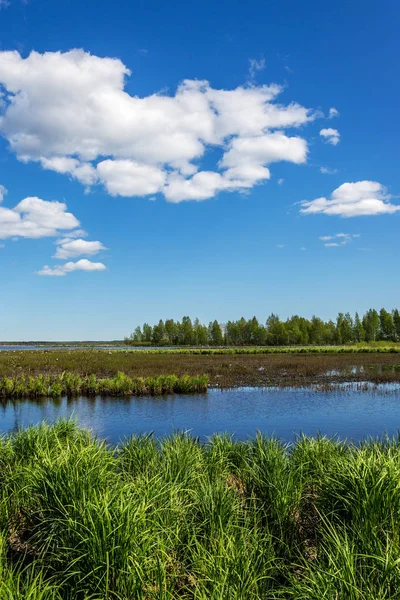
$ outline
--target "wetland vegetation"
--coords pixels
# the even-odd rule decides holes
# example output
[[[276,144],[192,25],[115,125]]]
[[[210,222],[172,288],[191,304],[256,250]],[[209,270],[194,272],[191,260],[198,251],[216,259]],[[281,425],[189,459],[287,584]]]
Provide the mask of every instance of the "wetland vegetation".
[[[400,382],[400,356],[397,346],[367,347],[352,347],[324,348],[297,348],[295,353],[290,349],[252,348],[240,348],[189,350],[190,349],[127,351],[70,350],[0,351],[0,378],[28,378],[42,375],[48,377],[60,377],[66,372],[85,378],[93,376],[98,379],[112,379],[120,372],[131,378],[154,378],[174,375],[179,378],[187,375],[191,377],[208,376],[209,386],[224,388],[250,385],[248,386],[300,386],[316,384],[369,381],[377,383]]]
[[[112,600],[163,600],[181,598],[189,600],[240,600],[273,599],[320,600],[326,598],[353,600],[387,600],[398,597],[400,585],[398,522],[400,518],[400,442],[398,438],[366,442],[356,446],[324,438],[301,438],[290,447],[260,436],[242,443],[225,436],[214,436],[205,444],[181,433],[158,441],[151,436],[131,437],[118,447],[109,447],[66,420],[52,426],[38,425],[2,438],[0,449],[0,560],[1,598],[12,600]]]
[[[158,395],[180,393],[201,393],[207,390],[209,380],[207,375],[194,376],[184,375],[180,377],[173,375],[160,375],[156,377],[140,377],[132,378],[121,372],[110,378],[99,378],[93,374],[82,377],[78,374],[65,371],[60,375],[37,375],[33,376],[19,375],[12,377],[0,377],[0,399],[21,398],[59,397],[64,396],[69,397],[83,395],[88,397],[97,395],[116,396],[129,396]]]

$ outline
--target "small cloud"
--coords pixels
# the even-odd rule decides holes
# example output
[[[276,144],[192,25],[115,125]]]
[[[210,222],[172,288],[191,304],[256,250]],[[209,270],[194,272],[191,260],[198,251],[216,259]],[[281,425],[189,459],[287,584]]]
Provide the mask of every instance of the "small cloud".
[[[340,134],[338,130],[337,129],[329,128],[325,128],[320,130],[320,135],[324,140],[327,144],[328,143],[332,145],[336,145],[339,143],[340,139]]]
[[[338,117],[340,114],[338,110],[336,108],[332,107],[329,110],[329,116],[330,120],[332,118]]]
[[[0,185],[0,203],[2,202],[5,196],[8,192],[7,188],[2,185]]]
[[[0,10],[3,9],[9,8],[10,4],[9,0],[0,0]]]
[[[249,65],[249,71],[248,75],[249,77],[249,81],[253,81],[255,79],[257,72],[264,70],[266,66],[266,63],[265,58],[260,58],[259,60],[251,58],[249,60],[250,67]]]
[[[137,53],[141,55],[146,55],[148,54],[148,50],[145,48],[141,48],[143,49],[139,49],[138,48]]]
[[[327,174],[331,175],[336,174],[339,172],[338,169],[334,168],[333,169],[326,167],[322,167],[321,166],[320,171],[323,174]]]
[[[292,73],[293,73],[293,70],[287,65],[284,66],[284,67],[287,72]]]
[[[277,248],[281,249],[284,248],[284,244],[277,244],[276,247]]]
[[[0,248],[4,248],[5,246],[5,244],[0,244]]]
[[[277,182],[279,184],[277,185],[281,185],[283,184],[285,180],[283,178],[279,178]]]
[[[82,259],[76,262],[68,262],[63,265],[57,266],[52,268],[46,265],[41,270],[37,272],[38,275],[45,276],[64,276],[68,273],[79,270],[84,271],[101,271],[106,270],[106,266],[102,263],[98,262],[97,263],[89,261],[88,259]]]
[[[337,247],[344,246],[348,244],[356,238],[360,238],[360,234],[355,234],[339,233],[334,235],[319,236],[319,240],[324,242],[324,247]]]
[[[57,241],[58,246],[54,258],[62,259],[75,258],[82,255],[91,256],[98,254],[99,252],[107,249],[100,241],[88,241],[81,239],[71,239],[67,238]]]
[[[152,202],[156,201],[156,196],[150,196],[148,200]]]
[[[301,207],[300,212],[304,214],[323,214],[331,216],[351,217],[362,216],[371,216],[383,214],[394,214],[400,210],[400,205],[396,205],[391,203],[392,196],[388,193],[386,188],[378,182],[365,180],[356,182],[346,182],[334,190],[330,198],[322,197],[309,201],[304,201],[300,202]]]
[[[305,248],[304,246],[299,249],[302,251],[306,251],[306,246]]]

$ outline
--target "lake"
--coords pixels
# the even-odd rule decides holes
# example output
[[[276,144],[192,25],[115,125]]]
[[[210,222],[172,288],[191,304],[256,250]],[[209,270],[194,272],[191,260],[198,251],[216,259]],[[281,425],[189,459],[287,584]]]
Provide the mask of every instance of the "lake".
[[[62,350],[132,350],[143,350],[145,347],[127,346],[119,345],[121,346],[93,345],[67,345],[57,346],[47,345],[23,344],[19,345],[17,344],[13,345],[0,345],[0,351],[12,351],[35,350],[39,351]],[[152,347],[152,349],[160,349],[157,347]],[[165,350],[165,347],[161,348]]]
[[[238,440],[254,436],[258,430],[264,434],[277,436],[285,441],[291,441],[299,434],[337,436],[358,441],[368,436],[395,435],[400,428],[400,384],[390,385],[371,385],[347,384],[328,391],[318,391],[312,388],[241,388],[224,391],[212,389],[205,394],[147,397],[117,398],[97,397],[92,399],[84,398],[11,401],[0,405],[0,432],[5,433],[43,421],[52,422],[59,418],[74,417],[79,425],[92,429],[98,436],[115,443],[133,434],[154,432],[155,436],[165,436],[176,430],[187,431],[203,440],[217,432],[233,433]]]

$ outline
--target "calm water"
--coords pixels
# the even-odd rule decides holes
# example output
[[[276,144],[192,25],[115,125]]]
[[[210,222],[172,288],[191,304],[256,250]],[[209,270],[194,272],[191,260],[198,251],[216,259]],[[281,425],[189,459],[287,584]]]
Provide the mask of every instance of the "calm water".
[[[127,346],[113,346],[95,345],[91,345],[83,346],[85,345],[76,346],[78,345],[55,346],[48,345],[44,346],[38,345],[30,345],[27,344],[23,345],[0,345],[0,351],[11,351],[34,350],[39,350],[43,351],[48,350],[83,350],[87,349],[104,350],[143,350],[143,347]],[[152,349],[156,349],[159,347],[152,347]]]
[[[61,346],[26,344],[21,345],[0,345],[0,351],[21,351],[28,350],[45,351],[56,350],[60,351],[65,350],[102,350],[106,351],[123,350],[127,351],[160,350],[179,349],[179,346],[138,346],[116,345],[112,346],[108,345],[97,345],[93,344],[83,345],[65,345]]]
[[[301,432],[314,436],[319,432],[331,436],[335,435],[357,441],[367,436],[394,435],[400,428],[400,385],[370,387],[367,391],[359,391],[353,385],[332,391],[318,392],[311,389],[244,388],[227,391],[211,390],[205,395],[171,396],[158,398],[150,397],[123,399],[97,397],[93,399],[84,398],[38,401],[18,401],[0,405],[0,431],[7,432],[45,420],[51,422],[60,417],[74,416],[80,425],[91,429],[97,434],[114,443],[125,437],[142,432],[153,432],[157,436],[164,436],[176,430],[187,431],[203,439],[217,432],[230,432],[240,439],[245,439],[259,431],[269,435],[273,434],[288,442]]]

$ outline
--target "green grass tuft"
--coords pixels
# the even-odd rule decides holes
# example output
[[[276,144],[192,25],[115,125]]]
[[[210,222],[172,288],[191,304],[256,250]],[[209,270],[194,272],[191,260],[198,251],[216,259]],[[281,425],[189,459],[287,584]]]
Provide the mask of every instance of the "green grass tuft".
[[[158,441],[152,435],[133,437],[113,449],[67,420],[55,424],[30,427],[0,439],[0,598],[8,600],[170,599],[214,600],[299,599],[390,600],[398,597],[400,586],[400,439],[369,440],[358,447],[325,438],[314,439],[302,437],[291,447],[262,436],[241,443],[226,435],[215,435],[206,444],[180,433]],[[114,384],[123,389],[126,380],[120,376]]]
[[[154,395],[196,393],[207,392],[209,379],[207,375],[197,376],[186,375],[179,377],[171,375],[143,378],[132,378],[120,371],[112,378],[97,378],[93,375],[82,377],[74,373],[64,372],[60,375],[29,377],[21,375],[13,377],[6,377],[0,378],[0,398],[6,399],[19,398],[57,397],[66,396],[70,397],[79,395],[92,396],[98,394],[113,396]]]

